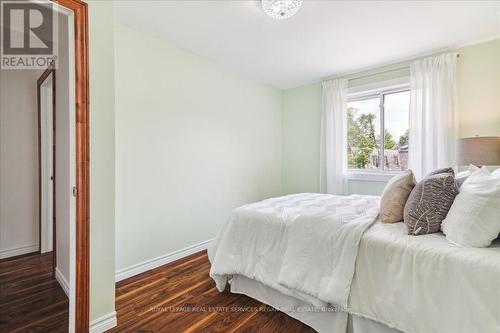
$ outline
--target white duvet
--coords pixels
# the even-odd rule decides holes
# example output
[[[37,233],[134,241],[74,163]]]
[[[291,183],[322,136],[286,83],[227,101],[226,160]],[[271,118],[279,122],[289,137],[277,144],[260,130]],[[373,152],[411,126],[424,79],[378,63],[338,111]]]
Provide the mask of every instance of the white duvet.
[[[487,248],[461,248],[449,244],[442,233],[417,236],[408,236],[406,227],[403,223],[385,224],[377,222],[364,233],[360,243],[355,274],[351,287],[348,311],[383,323],[407,333],[500,333],[500,239]]]
[[[352,280],[354,272],[359,242],[365,230],[372,225],[378,214],[379,197],[355,195],[344,197],[321,194],[309,194],[305,193],[274,198],[243,206],[235,210],[210,247],[208,253],[212,265],[210,275],[216,282],[218,289],[223,291],[230,276],[239,274],[258,281],[281,292],[301,299],[319,307],[324,307],[329,304],[346,309]]]
[[[342,307],[347,312],[375,320],[407,333],[500,333],[500,239],[488,248],[459,248],[449,244],[441,233],[410,237],[403,223],[387,224],[373,223],[378,209],[378,198],[367,196],[340,197],[320,194],[299,194],[266,200],[238,208],[222,229],[207,252],[212,265],[210,274],[216,282],[219,290],[223,290],[229,278],[237,274],[256,280],[284,294],[292,296],[319,307],[328,307],[328,303]],[[345,327],[347,316],[339,327]]]

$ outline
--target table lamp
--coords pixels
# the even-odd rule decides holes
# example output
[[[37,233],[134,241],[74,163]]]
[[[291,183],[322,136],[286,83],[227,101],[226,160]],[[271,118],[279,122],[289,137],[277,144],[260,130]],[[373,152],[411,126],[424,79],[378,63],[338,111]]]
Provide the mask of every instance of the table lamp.
[[[476,137],[462,138],[458,140],[458,144],[457,165],[461,166],[473,164],[477,166],[495,166],[500,165],[500,136],[492,137],[486,137],[474,136]]]

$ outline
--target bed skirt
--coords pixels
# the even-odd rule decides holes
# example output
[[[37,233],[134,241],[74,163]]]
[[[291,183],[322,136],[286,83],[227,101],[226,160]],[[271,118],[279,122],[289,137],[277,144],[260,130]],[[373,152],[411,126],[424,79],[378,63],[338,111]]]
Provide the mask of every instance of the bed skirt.
[[[282,293],[266,286],[259,282],[240,275],[234,275],[231,281],[231,292],[246,295],[279,310],[311,327],[320,333],[338,333],[342,332],[351,333],[402,333],[402,332],[375,321],[354,315],[342,312],[328,311],[296,311],[296,309],[307,309],[313,306],[295,298]]]

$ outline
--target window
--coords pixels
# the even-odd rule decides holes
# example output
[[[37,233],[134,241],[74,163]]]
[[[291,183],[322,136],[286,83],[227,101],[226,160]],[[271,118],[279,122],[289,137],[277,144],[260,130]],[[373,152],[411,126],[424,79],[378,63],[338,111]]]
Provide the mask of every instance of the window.
[[[348,168],[354,170],[389,171],[399,171],[406,170],[408,166],[409,107],[410,101],[410,90],[397,90],[380,92],[350,98],[347,105],[347,152]]]

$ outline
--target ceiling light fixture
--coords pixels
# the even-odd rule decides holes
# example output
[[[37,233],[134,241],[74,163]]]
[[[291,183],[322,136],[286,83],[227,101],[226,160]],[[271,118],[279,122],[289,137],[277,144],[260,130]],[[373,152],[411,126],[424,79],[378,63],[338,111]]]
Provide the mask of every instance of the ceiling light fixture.
[[[275,19],[286,19],[296,14],[302,5],[303,0],[261,0],[263,10],[266,14]]]

